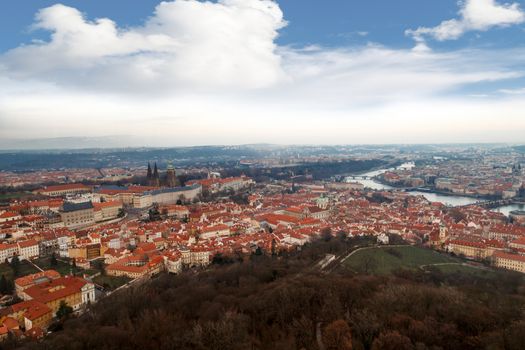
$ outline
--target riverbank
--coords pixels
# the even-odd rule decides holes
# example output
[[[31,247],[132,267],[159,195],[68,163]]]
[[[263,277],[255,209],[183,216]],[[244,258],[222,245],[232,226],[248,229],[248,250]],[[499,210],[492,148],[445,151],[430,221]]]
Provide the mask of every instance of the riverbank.
[[[382,181],[381,177],[376,176],[371,178],[374,182],[382,185],[387,186],[394,189],[407,191],[408,192],[418,191],[421,192],[432,193],[447,196],[458,196],[471,198],[475,199],[479,199],[481,201],[488,201],[501,200],[501,198],[489,196],[476,195],[472,194],[460,193],[455,193],[448,191],[442,191],[435,189],[427,187],[413,187],[401,186],[389,183]]]
[[[525,203],[513,203],[515,204],[511,204],[502,206],[490,210],[495,211],[503,214],[508,217],[510,214],[510,212],[515,211],[525,210]]]

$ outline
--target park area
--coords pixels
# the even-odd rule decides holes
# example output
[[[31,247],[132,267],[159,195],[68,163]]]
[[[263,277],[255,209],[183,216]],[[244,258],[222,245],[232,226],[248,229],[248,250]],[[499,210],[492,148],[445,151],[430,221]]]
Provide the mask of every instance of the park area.
[[[437,252],[432,250],[411,246],[384,246],[378,247],[365,248],[356,251],[344,262],[344,266],[356,272],[361,273],[385,275],[401,269],[412,270],[420,269],[429,266],[461,266],[461,260]],[[456,265],[443,265],[445,264],[458,264]]]

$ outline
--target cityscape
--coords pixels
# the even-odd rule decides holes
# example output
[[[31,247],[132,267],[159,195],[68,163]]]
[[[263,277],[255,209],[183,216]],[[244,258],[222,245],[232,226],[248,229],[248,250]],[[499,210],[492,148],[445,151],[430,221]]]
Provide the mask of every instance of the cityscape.
[[[389,2],[373,0],[368,4],[280,0],[149,0],[139,3],[67,0],[61,3],[46,0],[39,4],[6,2],[0,8],[0,32],[6,43],[0,45],[0,349],[299,349],[303,350],[460,349],[525,349],[525,150],[523,46],[525,3],[490,0]]]
[[[10,331],[36,338],[54,324],[55,315],[70,309],[77,316],[89,311],[90,305],[124,289],[141,285],[161,274],[199,273],[213,266],[261,255],[283,257],[323,239],[360,239],[358,247],[340,255],[328,253],[315,268],[325,273],[342,270],[364,273],[394,271],[398,266],[360,256],[359,250],[403,249],[401,254],[430,254],[411,267],[426,272],[435,267],[442,273],[480,274],[486,277],[507,270],[525,273],[525,155],[522,147],[499,145],[478,147],[474,146],[436,146],[401,153],[395,148],[369,147],[368,151],[347,149],[348,155],[330,154],[328,149],[302,149],[303,155],[241,159],[228,166],[210,163],[206,166],[175,168],[172,160],[153,161],[133,168],[73,169],[14,172],[1,171],[2,198],[0,259],[3,263],[3,322],[4,338]],[[291,150],[284,146],[276,153],[287,154]],[[318,172],[316,168],[329,169],[334,173]]]

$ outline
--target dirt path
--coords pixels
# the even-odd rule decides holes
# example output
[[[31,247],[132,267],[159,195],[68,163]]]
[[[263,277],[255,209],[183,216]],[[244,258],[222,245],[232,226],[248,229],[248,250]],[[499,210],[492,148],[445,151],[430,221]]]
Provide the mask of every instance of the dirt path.
[[[453,265],[464,266],[472,268],[482,270],[489,271],[492,269],[482,266],[478,266],[471,264],[463,262],[453,262],[449,263],[442,263],[428,264],[420,265],[419,268],[424,271],[426,270],[424,269],[430,266],[440,266]]]
[[[316,338],[319,350],[325,350],[325,347],[322,339],[321,322],[318,322],[316,325]]]
[[[27,261],[41,272],[44,272],[44,270],[34,263],[29,259],[27,259]]]

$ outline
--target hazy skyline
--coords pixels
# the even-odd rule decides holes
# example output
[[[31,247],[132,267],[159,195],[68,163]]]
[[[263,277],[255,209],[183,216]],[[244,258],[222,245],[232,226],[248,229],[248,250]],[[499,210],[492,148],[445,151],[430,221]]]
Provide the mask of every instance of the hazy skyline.
[[[135,8],[136,18],[111,18],[117,9],[97,0],[84,7],[81,1],[65,1],[63,5],[48,1],[1,4],[3,16],[13,15],[3,26],[21,34],[9,36],[8,44],[0,45],[0,137],[4,139],[21,138],[94,137],[109,135],[131,135],[152,146],[265,143],[292,144],[438,143],[451,142],[524,142],[525,59],[523,1],[507,2],[488,0],[444,1],[437,5],[422,0],[418,8],[414,1],[396,2],[396,11],[391,11],[392,3],[373,0],[374,5],[383,4],[386,12],[377,13],[372,6],[357,2],[315,1],[224,0],[208,2],[178,0]],[[27,23],[27,13],[35,14],[32,24]],[[410,24],[406,20],[406,13],[412,14]],[[310,20],[318,12],[318,21]],[[319,7],[329,7],[324,13]]]

